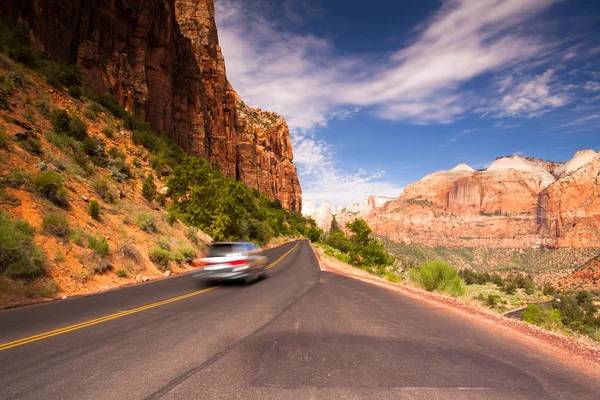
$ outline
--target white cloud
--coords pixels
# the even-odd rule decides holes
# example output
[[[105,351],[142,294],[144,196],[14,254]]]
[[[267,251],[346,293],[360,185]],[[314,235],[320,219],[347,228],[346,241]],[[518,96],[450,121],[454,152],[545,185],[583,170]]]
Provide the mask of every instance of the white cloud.
[[[226,61],[228,78],[248,105],[278,112],[285,117],[292,131],[295,157],[299,170],[305,198],[317,201],[324,196],[341,203],[356,201],[370,194],[397,195],[401,188],[386,181],[380,172],[368,174],[363,171],[345,172],[338,168],[334,150],[326,141],[315,136],[315,129],[326,125],[330,119],[348,118],[361,109],[371,111],[378,118],[403,121],[417,124],[450,123],[479,107],[488,100],[464,90],[463,85],[479,76],[535,57],[549,46],[526,22],[559,0],[447,0],[439,10],[420,26],[411,42],[391,54],[363,54],[341,55],[328,38],[294,32],[269,17],[268,4],[236,0],[216,0],[216,14],[220,42]],[[288,8],[283,11],[291,23],[303,24],[301,17]],[[514,104],[515,112],[532,106]],[[549,98],[550,105],[560,100]]]
[[[589,81],[585,84],[584,88],[589,91],[594,91],[592,92],[600,91],[600,82]]]
[[[550,69],[540,75],[532,78],[527,78],[519,82],[512,81],[512,88],[507,93],[503,82],[501,85],[499,91],[505,94],[497,105],[493,106],[499,113],[499,116],[524,117],[534,117],[542,115],[552,109],[566,105],[569,101],[569,97],[565,92],[565,88],[553,82],[554,78],[554,70]]]

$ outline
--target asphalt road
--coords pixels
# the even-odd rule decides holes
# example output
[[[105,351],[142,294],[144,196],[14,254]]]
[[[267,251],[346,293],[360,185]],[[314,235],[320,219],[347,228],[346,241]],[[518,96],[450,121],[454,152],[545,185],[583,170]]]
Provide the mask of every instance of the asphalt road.
[[[271,269],[269,278],[247,287],[231,285],[201,292],[188,275],[96,295],[0,312],[0,399],[190,399],[233,398],[246,399],[362,398],[381,399],[600,399],[600,381],[532,347],[495,333],[489,328],[376,286],[319,270],[317,261],[308,243],[300,242],[297,247]],[[8,348],[1,344],[70,326],[74,327],[53,336]],[[297,244],[293,243],[267,252],[270,261],[278,259]],[[190,293],[186,298],[155,304],[159,301]],[[95,323],[76,330],[77,325],[91,320]],[[105,320],[98,319],[108,315],[116,316]]]

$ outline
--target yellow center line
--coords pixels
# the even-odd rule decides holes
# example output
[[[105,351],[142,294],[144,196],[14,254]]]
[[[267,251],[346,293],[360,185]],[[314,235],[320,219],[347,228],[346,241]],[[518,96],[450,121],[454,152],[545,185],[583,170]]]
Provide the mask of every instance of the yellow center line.
[[[152,303],[128,310],[116,313],[95,319],[47,332],[6,343],[0,345],[0,351],[2,351],[27,344],[87,327],[102,323],[129,315],[171,303],[188,298],[217,289],[221,286],[212,287],[196,291],[164,300]],[[292,252],[299,244],[298,242],[294,247],[266,267],[266,269],[270,269]]]

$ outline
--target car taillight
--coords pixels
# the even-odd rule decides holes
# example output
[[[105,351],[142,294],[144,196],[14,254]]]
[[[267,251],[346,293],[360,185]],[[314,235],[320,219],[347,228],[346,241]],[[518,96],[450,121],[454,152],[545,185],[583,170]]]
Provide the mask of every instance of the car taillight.
[[[242,265],[246,263],[246,260],[241,259],[239,260],[234,260],[227,263],[234,266],[241,265]]]

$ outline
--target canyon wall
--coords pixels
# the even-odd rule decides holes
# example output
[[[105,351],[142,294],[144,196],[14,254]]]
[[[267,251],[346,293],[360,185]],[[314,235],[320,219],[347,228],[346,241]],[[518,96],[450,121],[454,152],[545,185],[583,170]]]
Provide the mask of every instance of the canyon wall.
[[[125,109],[146,119],[158,131],[166,133],[188,152],[206,158],[225,175],[239,180],[280,202],[286,208],[300,211],[302,202],[301,192],[293,159],[289,130],[281,117],[246,107],[228,82],[222,53],[218,43],[213,0],[8,0],[0,4],[0,12],[13,20],[25,20],[30,28],[34,44],[57,61],[78,63],[84,86],[98,92],[113,94]],[[260,127],[247,118],[261,115]]]
[[[367,219],[376,234],[387,237],[396,242],[424,244],[430,246],[500,247],[513,248],[536,247],[600,247],[600,190],[598,184],[598,176],[600,172],[600,156],[592,150],[577,152],[574,158],[565,164],[514,156],[498,158],[486,170],[476,171],[463,164],[449,171],[441,171],[431,174],[406,188],[398,199],[390,201],[369,215]]]

